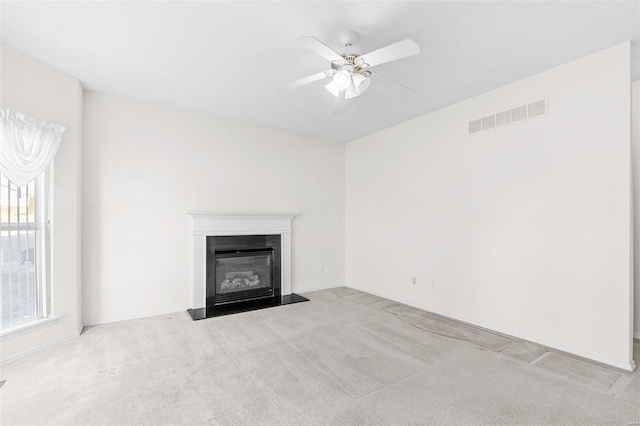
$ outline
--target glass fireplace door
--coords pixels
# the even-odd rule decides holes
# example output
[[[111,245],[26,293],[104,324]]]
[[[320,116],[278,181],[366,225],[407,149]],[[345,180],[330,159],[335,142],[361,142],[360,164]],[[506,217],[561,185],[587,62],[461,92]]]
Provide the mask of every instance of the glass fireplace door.
[[[255,252],[257,251],[248,251],[216,252],[215,257],[215,272],[216,294],[221,295],[221,294],[268,288],[272,288],[273,260],[273,252],[270,250]]]

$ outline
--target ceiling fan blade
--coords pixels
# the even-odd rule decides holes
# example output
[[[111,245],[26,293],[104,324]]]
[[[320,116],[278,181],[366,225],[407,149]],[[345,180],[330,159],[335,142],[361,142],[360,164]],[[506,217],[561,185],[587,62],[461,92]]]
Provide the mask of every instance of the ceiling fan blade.
[[[278,88],[280,91],[293,89],[316,81],[321,80],[331,75],[332,71],[330,70],[315,74],[293,81],[282,86]]]
[[[381,74],[377,72],[372,72],[373,75],[379,76],[408,90],[414,93],[415,93],[415,90],[407,86]]]
[[[316,38],[312,36],[301,36],[296,40],[300,43],[311,50],[315,52],[326,59],[330,61],[339,61],[345,59],[337,53],[326,45]]]
[[[346,93],[346,91],[340,91],[338,96],[335,99],[333,104],[332,115],[336,116],[337,115],[341,115],[345,114],[347,105],[347,101],[345,97]]]
[[[358,62],[362,60],[371,67],[392,61],[419,54],[420,52],[420,48],[418,44],[408,38],[404,40],[362,55],[358,58]]]

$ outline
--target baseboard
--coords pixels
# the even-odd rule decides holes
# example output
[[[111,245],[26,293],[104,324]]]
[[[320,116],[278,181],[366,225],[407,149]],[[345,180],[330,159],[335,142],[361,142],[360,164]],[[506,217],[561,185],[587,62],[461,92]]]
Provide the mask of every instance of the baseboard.
[[[5,365],[23,358],[37,352],[41,351],[50,347],[58,344],[75,337],[78,337],[81,333],[75,332],[68,335],[28,350],[14,355],[0,361],[0,365]]]
[[[349,287],[397,302],[451,319],[485,329],[542,345],[553,349],[582,357],[594,361],[627,371],[633,371],[636,366],[633,360],[629,363],[622,362],[574,348],[555,344],[534,336],[527,336],[510,330],[461,317],[423,305],[410,301],[375,292],[354,286],[347,285]]]
[[[315,287],[308,289],[299,290],[297,289],[293,290],[294,293],[305,293],[309,292],[318,291],[336,288],[345,286],[345,284],[338,284],[336,285],[331,285],[327,286]]]
[[[101,325],[120,322],[125,321],[146,318],[156,316],[171,314],[178,312],[185,312],[189,307],[179,307],[175,308],[167,309],[157,311],[145,312],[145,313],[126,316],[101,320],[96,321],[84,322],[84,326],[90,326]]]

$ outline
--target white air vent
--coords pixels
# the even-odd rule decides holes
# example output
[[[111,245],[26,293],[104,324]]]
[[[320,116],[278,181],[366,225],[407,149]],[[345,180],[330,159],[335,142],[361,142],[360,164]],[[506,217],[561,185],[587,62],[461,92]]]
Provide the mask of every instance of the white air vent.
[[[507,110],[496,114],[496,126],[500,126],[511,123],[511,110]]]
[[[541,116],[547,114],[547,101],[544,99],[515,107],[468,122],[468,133],[471,134],[507,125],[531,118]]]
[[[536,117],[537,116],[544,115],[546,112],[546,104],[545,100],[542,100],[531,103],[528,104],[528,118]]]
[[[482,130],[485,130],[490,129],[495,127],[496,120],[495,119],[495,115],[490,115],[492,116],[483,117],[482,120]]]
[[[511,109],[512,122],[523,120],[527,118],[527,105],[524,105]]]
[[[477,119],[479,120],[476,120],[469,122],[469,134],[478,132],[482,130],[481,123],[481,119]]]

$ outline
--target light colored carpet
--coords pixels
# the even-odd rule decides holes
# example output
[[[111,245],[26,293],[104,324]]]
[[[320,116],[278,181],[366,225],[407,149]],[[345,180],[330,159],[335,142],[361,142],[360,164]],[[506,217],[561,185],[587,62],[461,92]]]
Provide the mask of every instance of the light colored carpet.
[[[512,343],[512,340],[503,336],[461,323],[454,321],[446,321],[440,316],[436,315],[403,305],[396,305],[386,309],[387,311],[395,314],[402,320],[412,325],[430,332],[436,334],[473,343],[486,349],[497,351],[505,348]]]
[[[514,341],[514,342],[501,351],[500,352],[501,354],[512,357],[519,360],[526,362],[532,362],[534,361],[546,353],[547,353],[547,349],[536,344],[530,342],[524,341]]]
[[[310,302],[193,322],[185,312],[88,328],[81,336],[2,367],[0,380],[7,380],[0,389],[1,425],[29,424],[150,424],[278,425],[525,424],[608,424],[627,425],[640,424],[640,374],[615,370],[560,354],[540,346],[463,324],[344,287],[305,294]],[[634,352],[640,353],[638,341]]]
[[[599,367],[590,363],[577,360],[551,352],[550,351],[533,363],[537,366],[550,372],[574,381],[590,388],[604,392],[612,390],[615,383],[619,380],[624,380],[621,374],[619,374],[606,368]],[[640,400],[639,405],[640,410]]]

